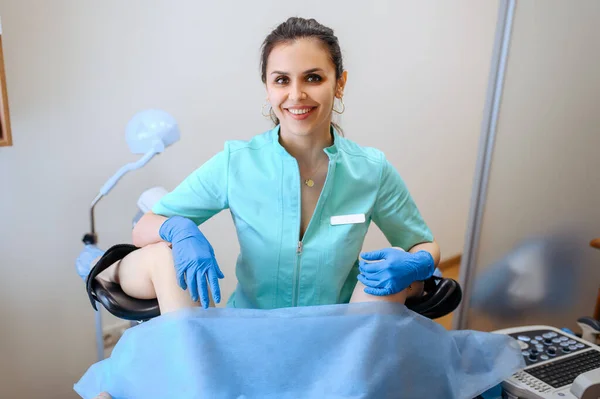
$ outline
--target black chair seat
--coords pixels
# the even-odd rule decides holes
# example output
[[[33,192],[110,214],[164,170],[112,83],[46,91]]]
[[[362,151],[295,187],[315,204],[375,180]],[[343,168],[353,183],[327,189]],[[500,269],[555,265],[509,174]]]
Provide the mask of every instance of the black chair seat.
[[[144,300],[131,297],[124,292],[119,285],[95,277],[119,260],[139,248],[130,244],[117,244],[107,250],[90,271],[86,281],[87,292],[92,306],[97,310],[96,301],[100,302],[110,313],[121,319],[140,321],[145,321],[161,315],[157,299]],[[450,313],[456,309],[462,300],[462,291],[459,283],[452,279],[433,276],[424,281],[423,290],[424,294],[418,297],[407,298],[405,305],[413,311],[431,319],[442,317]]]
[[[145,299],[137,299],[129,296],[121,289],[120,285],[102,280],[94,280],[92,287],[95,297],[110,313],[119,318],[134,321],[145,321],[151,319],[160,315],[159,302],[155,299],[143,300]]]
[[[411,310],[425,317],[432,319],[436,319],[447,315],[454,311],[459,305],[462,299],[462,290],[459,283],[453,279],[434,276],[424,281],[424,296],[407,298],[405,305]]]
[[[148,320],[161,315],[157,299],[146,300],[133,298],[124,293],[120,285],[102,280],[95,280],[92,286],[94,297],[112,314],[121,319],[139,321]],[[433,277],[425,281],[424,295],[420,297],[407,298],[406,306],[413,311],[431,319],[439,318],[451,313],[457,308],[462,299],[462,291],[459,283],[452,279],[446,278]]]

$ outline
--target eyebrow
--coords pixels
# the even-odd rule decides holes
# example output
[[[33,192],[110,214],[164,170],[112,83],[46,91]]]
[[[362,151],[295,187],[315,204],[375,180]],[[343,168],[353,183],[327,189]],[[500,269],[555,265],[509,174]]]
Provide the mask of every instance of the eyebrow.
[[[303,72],[303,74],[308,74],[320,71],[321,72],[323,72],[323,69],[319,68],[313,68]],[[271,74],[271,75],[276,74],[282,75],[286,75],[290,74],[288,72],[278,71],[273,71]]]

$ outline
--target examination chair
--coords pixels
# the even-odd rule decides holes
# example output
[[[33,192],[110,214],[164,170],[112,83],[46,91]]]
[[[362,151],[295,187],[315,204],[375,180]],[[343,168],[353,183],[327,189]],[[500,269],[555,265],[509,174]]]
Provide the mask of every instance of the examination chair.
[[[101,265],[97,265],[87,277],[87,291],[93,307],[97,310],[96,302],[101,303],[110,313],[119,318],[132,321],[145,321],[156,317],[161,313],[156,299],[145,300],[137,299],[127,295],[118,284],[95,279],[96,276],[116,261],[123,258],[127,254],[136,248],[131,245],[124,244],[114,246],[108,250]],[[407,299],[405,305],[411,310],[430,319],[440,318],[454,311],[458,306],[462,298],[462,291],[458,282],[453,279],[441,277],[435,275],[424,281],[423,294],[419,297],[412,297]]]

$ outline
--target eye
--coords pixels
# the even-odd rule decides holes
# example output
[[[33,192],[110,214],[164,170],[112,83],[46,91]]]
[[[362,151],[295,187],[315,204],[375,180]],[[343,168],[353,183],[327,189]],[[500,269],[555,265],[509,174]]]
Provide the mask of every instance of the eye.
[[[275,81],[276,84],[284,84],[288,83],[289,80],[288,79],[286,76],[280,76],[276,78]]]
[[[320,75],[314,74],[308,74],[306,78],[307,81],[313,83],[321,82],[322,81],[322,77]]]

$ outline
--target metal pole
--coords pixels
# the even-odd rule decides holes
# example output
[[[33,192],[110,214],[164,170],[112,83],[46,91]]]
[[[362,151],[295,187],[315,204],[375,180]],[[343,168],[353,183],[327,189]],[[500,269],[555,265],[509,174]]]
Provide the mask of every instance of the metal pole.
[[[101,305],[96,301],[98,310],[95,313],[95,331],[98,362],[104,359],[104,346],[103,331],[101,309]],[[90,225],[91,231],[90,235],[91,243],[95,245],[97,242],[97,236],[95,230],[95,223],[94,212],[96,204],[98,203],[103,196],[102,194],[98,194],[94,199],[90,207]]]
[[[95,223],[94,210],[96,205],[100,200],[103,196],[102,194],[98,194],[94,199],[91,204],[90,209],[90,227],[92,236],[96,237],[95,227]]]
[[[506,67],[516,0],[500,0],[498,17],[486,99],[486,103],[483,116],[477,162],[472,194],[468,226],[460,269],[459,279],[463,292],[463,299],[453,317],[453,329],[466,329],[468,325],[468,313],[473,281],[476,269],[476,263],[481,231],[481,226],[487,190],[491,160],[493,151]]]
[[[98,309],[95,313],[95,317],[96,339],[97,353],[98,361],[102,361],[104,358],[104,346],[102,326],[101,306],[98,302]]]

